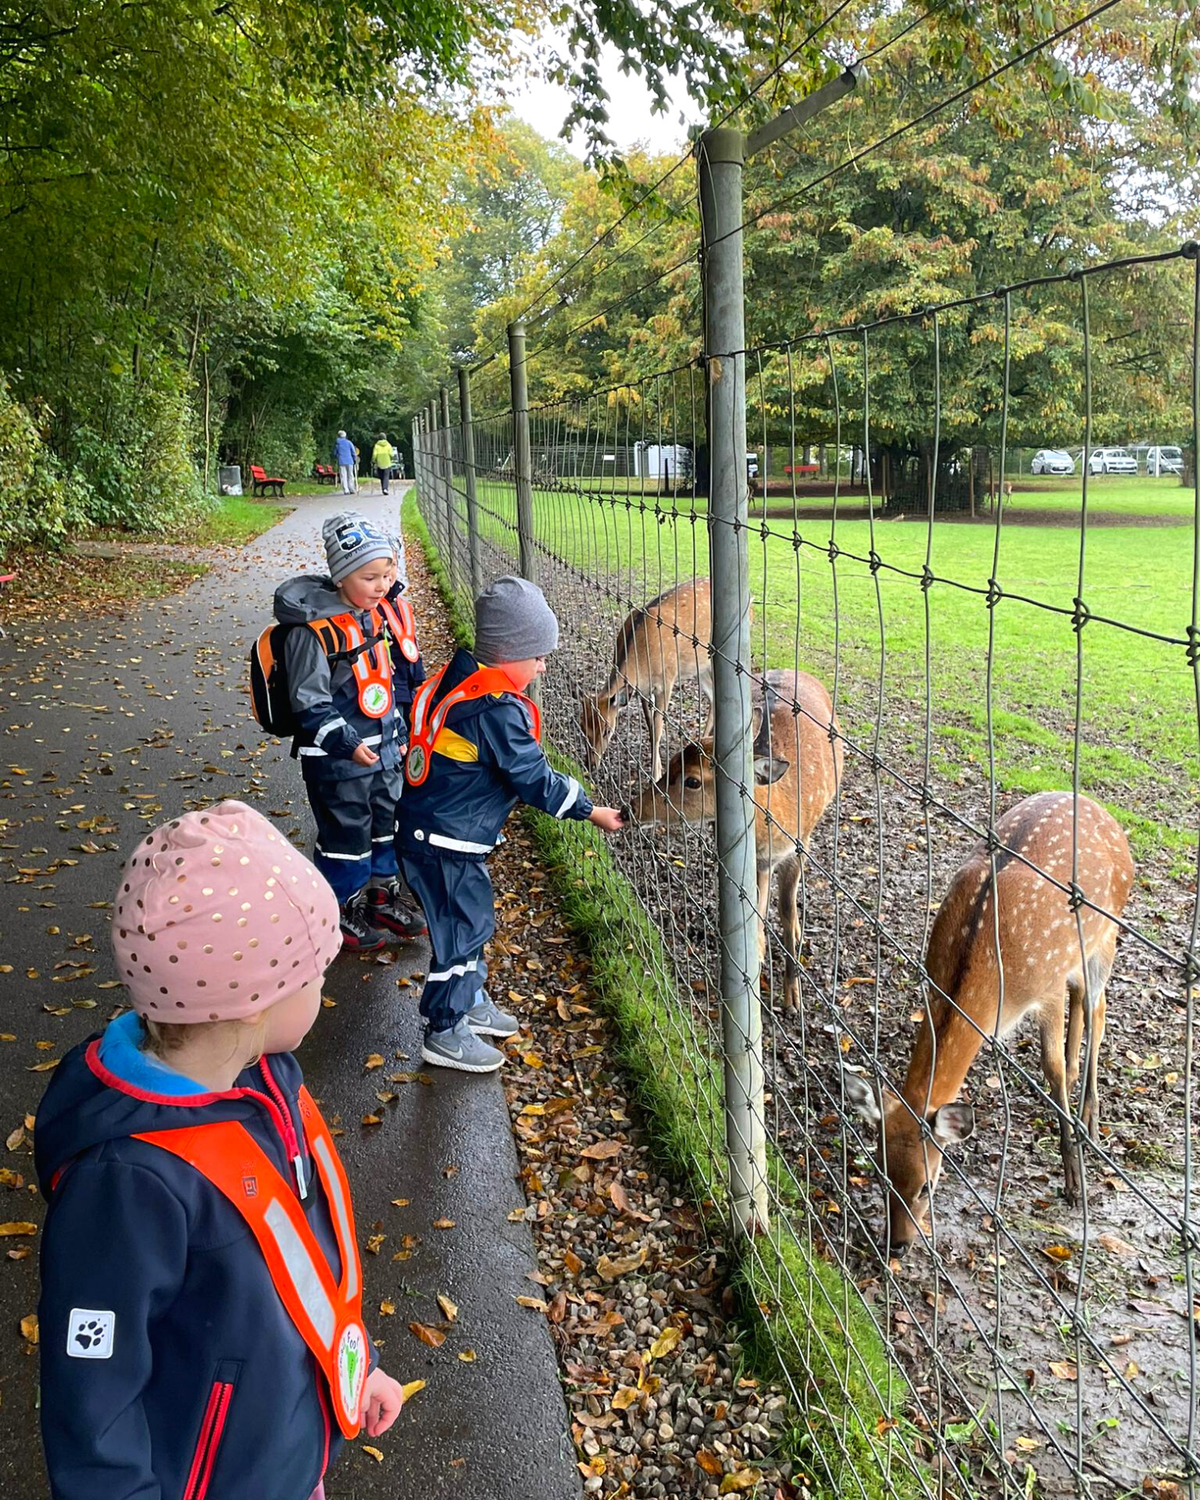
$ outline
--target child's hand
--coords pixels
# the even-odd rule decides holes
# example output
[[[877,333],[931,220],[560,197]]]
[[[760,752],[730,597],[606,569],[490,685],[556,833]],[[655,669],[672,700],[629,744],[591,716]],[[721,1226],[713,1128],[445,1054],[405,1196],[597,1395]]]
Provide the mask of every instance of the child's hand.
[[[360,1416],[368,1436],[377,1437],[386,1432],[394,1422],[404,1403],[403,1389],[397,1381],[378,1367],[369,1374],[364,1387]]]
[[[351,758],[355,762],[364,766],[370,766],[376,764],[379,760],[379,756],[368,746],[360,743],[355,749]]]
[[[598,806],[593,808],[588,820],[607,833],[614,833],[619,831],[625,826],[620,809],[604,806]]]

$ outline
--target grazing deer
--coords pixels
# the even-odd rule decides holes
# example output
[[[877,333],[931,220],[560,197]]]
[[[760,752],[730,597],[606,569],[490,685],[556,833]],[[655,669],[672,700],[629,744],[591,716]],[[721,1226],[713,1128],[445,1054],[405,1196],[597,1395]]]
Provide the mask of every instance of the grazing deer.
[[[650,738],[652,775],[656,781],[662,776],[662,745],[664,718],[677,683],[696,680],[708,706],[705,736],[712,734],[711,593],[708,578],[689,580],[628,614],[616,638],[613,665],[607,685],[599,694],[583,699],[580,726],[586,743],[585,760],[589,770],[595,772],[611,740],[620,712],[636,694],[641,704]]]
[[[1089,1045],[1081,1114],[1085,1129],[1095,1139],[1099,1117],[1097,1065],[1106,1019],[1105,987],[1113,966],[1119,917],[1129,896],[1134,871],[1125,834],[1109,812],[1081,796],[1076,824],[1071,793],[1042,793],[1023,800],[998,821],[995,886],[987,844],[980,842],[957,872],[933,922],[925,965],[933,987],[926,1017],[920,1025],[902,1090],[879,1098],[874,1088],[857,1074],[843,1074],[847,1098],[867,1121],[880,1127],[878,1159],[888,1185],[889,1243],[900,1252],[922,1233],[946,1148],[971,1136],[975,1125],[974,1108],[957,1097],[985,1037],[1005,1035],[1028,1013],[1036,1013],[1040,1030],[1042,1072],[1057,1109],[1066,1198],[1073,1203],[1079,1198],[1079,1166],[1068,1098],[1079,1078],[1082,1031],[1086,1023]],[[1073,843],[1078,840],[1078,884],[1089,905],[1080,908],[1083,944],[1069,895],[1051,881],[1071,885]],[[1070,1011],[1064,1044],[1064,1000]]]
[[[786,961],[784,1009],[798,1005],[800,926],[797,897],[809,836],[834,796],[842,773],[843,753],[839,725],[826,689],[815,677],[803,672],[777,670],[756,681],[760,695],[755,709],[757,725],[753,754],[760,962],[765,955],[764,920],[772,875],[778,872],[778,903]],[[712,740],[687,745],[671,759],[665,778],[644,788],[629,814],[631,821],[648,824],[705,824],[715,819],[715,775]]]

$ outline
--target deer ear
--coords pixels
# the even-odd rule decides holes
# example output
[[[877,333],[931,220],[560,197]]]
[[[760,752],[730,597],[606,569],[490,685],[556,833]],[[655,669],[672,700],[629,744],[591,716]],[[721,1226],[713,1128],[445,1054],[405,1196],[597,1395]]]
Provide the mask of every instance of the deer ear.
[[[767,754],[761,754],[754,757],[753,763],[754,777],[757,784],[770,784],[780,779],[790,767],[791,761]]]
[[[877,1126],[881,1121],[882,1115],[877,1094],[871,1083],[858,1074],[843,1069],[842,1080],[846,1100],[865,1121]]]
[[[969,1138],[975,1130],[975,1111],[969,1103],[953,1102],[942,1106],[934,1112],[929,1122],[935,1142],[942,1147],[957,1144]]]

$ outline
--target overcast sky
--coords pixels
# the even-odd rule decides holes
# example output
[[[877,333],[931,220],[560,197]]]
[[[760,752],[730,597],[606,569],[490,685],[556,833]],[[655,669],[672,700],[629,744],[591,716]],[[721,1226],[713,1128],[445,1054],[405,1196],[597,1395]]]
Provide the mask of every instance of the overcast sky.
[[[650,110],[650,95],[640,77],[623,75],[619,70],[619,54],[609,45],[603,52],[602,77],[611,99],[608,132],[622,151],[640,143],[656,153],[680,152],[686,142],[686,123],[699,121],[702,115],[688,99],[685,89],[681,85],[672,91],[673,108],[666,115],[653,115]],[[549,139],[557,139],[569,108],[566,91],[536,76],[513,90],[508,99],[515,113]],[[583,156],[583,139],[578,136],[564,143],[577,155]],[[681,111],[687,118],[680,120]]]

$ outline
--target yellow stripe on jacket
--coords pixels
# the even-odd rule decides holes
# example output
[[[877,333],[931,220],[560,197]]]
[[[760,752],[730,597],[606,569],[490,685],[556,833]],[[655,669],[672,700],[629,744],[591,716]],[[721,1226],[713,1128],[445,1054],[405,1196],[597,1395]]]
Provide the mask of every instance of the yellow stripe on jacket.
[[[449,759],[460,762],[475,763],[479,758],[478,746],[450,729],[444,727],[437,737],[434,747],[434,753],[444,756]]]

